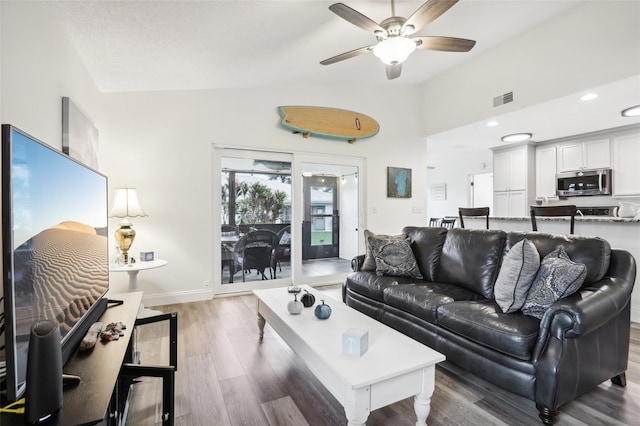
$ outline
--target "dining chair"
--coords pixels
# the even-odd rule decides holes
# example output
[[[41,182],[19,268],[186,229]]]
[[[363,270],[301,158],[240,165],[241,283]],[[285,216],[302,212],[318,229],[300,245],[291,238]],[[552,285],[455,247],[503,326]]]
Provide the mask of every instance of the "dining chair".
[[[440,223],[442,219],[440,218],[430,218],[429,223],[429,227],[440,227]]]
[[[577,208],[576,205],[565,205],[563,206],[530,206],[530,212],[532,228],[533,231],[537,231],[536,217],[561,217],[566,216],[570,217],[570,234],[574,234],[574,230],[575,216],[577,212]]]
[[[472,217],[486,217],[486,229],[489,229],[489,221],[490,207],[485,207],[465,208],[461,207],[458,209],[459,211],[460,227],[465,229],[463,216]]]
[[[448,229],[452,229],[454,228],[457,217],[451,216],[447,216],[442,219],[440,223],[440,227],[443,227]]]

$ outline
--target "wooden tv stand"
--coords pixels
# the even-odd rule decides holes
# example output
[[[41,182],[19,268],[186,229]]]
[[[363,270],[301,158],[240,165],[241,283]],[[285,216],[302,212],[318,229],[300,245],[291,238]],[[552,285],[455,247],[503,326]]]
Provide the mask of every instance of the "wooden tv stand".
[[[55,418],[46,425],[91,425],[100,423],[107,424],[119,424],[124,411],[120,404],[127,398],[122,396],[123,388],[128,392],[128,383],[133,382],[132,378],[140,376],[148,376],[163,377],[165,385],[164,397],[172,399],[162,403],[167,406],[167,418],[163,420],[163,424],[173,425],[173,380],[176,367],[175,344],[172,345],[172,365],[163,367],[159,366],[147,367],[134,364],[134,352],[132,337],[135,331],[137,316],[143,292],[130,292],[118,294],[107,293],[109,300],[123,300],[121,305],[110,304],[100,320],[104,326],[112,322],[121,322],[127,326],[124,336],[117,340],[108,342],[98,341],[93,349],[83,352],[75,352],[63,369],[63,373],[80,376],[81,380],[78,385],[63,389],[63,406]],[[25,425],[23,415],[2,412],[0,416],[0,425]],[[172,341],[177,333],[177,317],[172,322]],[[172,314],[165,314],[160,320],[169,319]],[[153,322],[153,318],[147,318],[145,323]]]

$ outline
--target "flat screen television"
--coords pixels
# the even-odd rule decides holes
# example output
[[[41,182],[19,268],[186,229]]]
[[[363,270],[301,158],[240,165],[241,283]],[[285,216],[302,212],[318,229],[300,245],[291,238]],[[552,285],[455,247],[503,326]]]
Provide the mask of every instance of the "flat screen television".
[[[29,340],[32,325],[36,320],[49,319],[59,323],[62,340],[63,363],[67,362],[91,324],[99,318],[106,308],[105,294],[108,289],[107,178],[103,175],[11,125],[2,125],[2,255],[4,311],[5,315],[5,358],[6,364],[5,393],[7,401],[15,401],[21,397],[26,387],[26,370]]]

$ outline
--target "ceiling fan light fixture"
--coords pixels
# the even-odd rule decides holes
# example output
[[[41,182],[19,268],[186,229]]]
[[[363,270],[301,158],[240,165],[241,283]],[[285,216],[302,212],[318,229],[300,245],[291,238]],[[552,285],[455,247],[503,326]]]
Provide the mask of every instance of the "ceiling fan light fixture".
[[[625,109],[621,111],[621,115],[625,117],[636,117],[640,116],[640,105],[636,105]]]
[[[516,134],[507,135],[502,137],[501,140],[504,142],[519,142],[531,139],[533,134],[529,133],[514,133]]]
[[[393,37],[379,42],[373,49],[373,53],[384,63],[388,65],[394,65],[403,63],[416,48],[416,44],[413,40],[403,37]]]

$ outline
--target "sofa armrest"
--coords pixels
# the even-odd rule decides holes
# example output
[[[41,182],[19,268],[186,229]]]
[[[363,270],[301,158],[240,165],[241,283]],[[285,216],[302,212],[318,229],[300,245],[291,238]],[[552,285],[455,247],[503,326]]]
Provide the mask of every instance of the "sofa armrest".
[[[560,340],[567,338],[573,338],[593,332],[614,317],[620,314],[629,303],[635,280],[636,272],[636,263],[631,254],[623,250],[612,249],[610,265],[607,275],[600,281],[584,287],[574,294],[558,301],[545,313],[541,321],[538,338],[534,352],[534,361],[538,358],[546,346],[547,340],[552,336]]]
[[[635,282],[636,266],[635,261],[629,252],[621,250],[611,250],[611,262],[606,276],[600,281],[582,288],[579,292],[557,302],[546,312],[541,321],[539,334],[532,360],[536,371],[536,405],[540,411],[553,415],[559,406],[592,389],[599,384],[624,372],[627,367],[629,352],[630,313],[631,293]]]
[[[364,263],[365,255],[356,255],[351,261],[351,267],[353,271],[353,272],[357,272],[361,270],[363,263]]]

